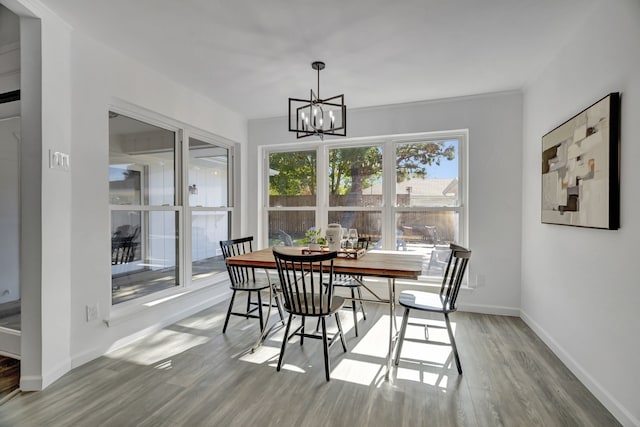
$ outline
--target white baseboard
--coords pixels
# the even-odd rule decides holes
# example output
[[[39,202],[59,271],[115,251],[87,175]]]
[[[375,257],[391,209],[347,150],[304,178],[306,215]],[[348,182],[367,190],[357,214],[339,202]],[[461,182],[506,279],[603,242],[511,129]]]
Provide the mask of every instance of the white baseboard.
[[[38,391],[42,390],[42,376],[38,375],[33,376],[21,376],[20,381],[20,389],[23,391]]]
[[[536,322],[524,311],[520,309],[520,316],[523,320],[542,340],[553,352],[582,383],[613,415],[622,425],[640,427],[640,421],[626,408],[618,401],[591,376],[558,342],[553,339],[551,335]]]
[[[505,316],[520,317],[521,313],[520,309],[518,308],[500,306],[488,305],[466,304],[458,304],[458,309],[459,311],[475,313],[497,315]]]

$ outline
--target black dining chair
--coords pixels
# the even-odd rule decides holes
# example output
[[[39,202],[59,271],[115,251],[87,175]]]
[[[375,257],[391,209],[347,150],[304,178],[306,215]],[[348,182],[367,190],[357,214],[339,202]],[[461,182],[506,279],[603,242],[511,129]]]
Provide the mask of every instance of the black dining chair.
[[[347,275],[337,274],[334,276],[333,287],[341,287],[350,289],[351,299],[351,309],[353,313],[355,337],[359,336],[358,335],[357,307],[356,303],[355,292],[357,292],[359,301],[359,306],[363,316],[363,320],[366,320],[366,314],[362,300],[362,295],[361,291],[362,283],[362,276],[355,277]],[[368,250],[370,239],[369,237],[358,237],[357,248]]]
[[[410,310],[417,310],[438,313],[443,313],[458,372],[462,375],[462,370],[455,340],[450,323],[449,314],[457,310],[456,302],[462,281],[471,255],[471,251],[459,245],[450,244],[451,253],[445,270],[439,294],[419,291],[401,291],[399,298],[399,304],[405,308],[395,358],[395,365],[398,366],[406,331]],[[428,341],[428,330],[425,325],[426,337]]]
[[[277,367],[278,372],[282,366],[287,342],[295,335],[300,336],[300,344],[303,345],[305,338],[321,339],[323,343],[324,359],[326,380],[330,381],[330,364],[328,352],[339,337],[344,351],[348,352],[338,312],[344,303],[344,298],[333,295],[333,263],[338,253],[332,252],[306,255],[288,254],[280,251],[274,246],[273,252],[277,267],[281,289],[283,295],[284,309],[289,314]],[[321,334],[305,332],[305,321],[307,317],[319,318],[321,326]],[[331,338],[327,338],[326,317],[335,316],[338,330]],[[301,316],[301,324],[294,332],[290,334],[293,316]]]
[[[226,264],[230,280],[230,287],[233,291],[227,312],[223,328],[223,333],[226,333],[227,326],[231,315],[240,316],[247,318],[259,318],[260,330],[263,331],[264,327],[264,323],[262,307],[271,305],[277,308],[281,321],[285,322],[277,292],[276,284],[271,282],[268,276],[266,278],[256,277],[255,268]],[[252,246],[253,236],[219,242],[225,260],[229,257],[248,253],[253,251]],[[237,312],[233,311],[234,300],[238,291],[242,291],[247,292],[247,305],[245,312]],[[271,301],[263,303],[261,293],[264,290],[270,289],[274,298],[275,304],[274,306]],[[257,302],[252,300],[252,294],[257,294]],[[253,314],[256,310],[258,314]]]

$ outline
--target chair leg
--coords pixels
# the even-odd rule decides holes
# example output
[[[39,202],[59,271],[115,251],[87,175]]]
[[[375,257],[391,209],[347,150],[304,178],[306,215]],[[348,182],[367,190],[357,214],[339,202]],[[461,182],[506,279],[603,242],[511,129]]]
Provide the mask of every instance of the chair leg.
[[[247,301],[246,316],[247,320],[249,318],[249,314],[251,310],[251,300],[252,292],[247,292]]]
[[[451,327],[449,318],[448,313],[444,313],[448,333],[452,347],[458,372],[461,376],[462,372],[461,363],[459,357],[456,344],[453,333]]]
[[[262,333],[264,325],[263,315],[263,311],[261,295],[261,291],[257,291],[258,307],[258,313],[259,317],[260,329],[261,333]]]
[[[231,314],[234,301],[236,295],[236,291],[234,290],[233,289],[232,297],[228,308],[227,313],[225,320],[225,322],[223,328],[223,335],[226,331],[227,327]]]
[[[302,316],[301,323],[302,324],[300,332],[300,343],[301,347],[303,345],[305,329],[305,323],[306,317],[304,316]]]
[[[399,360],[405,335],[409,316],[410,308],[405,308],[403,319],[398,339],[395,361],[396,366],[399,364]]]
[[[277,367],[277,371],[280,371],[282,364],[286,346],[288,339],[288,337],[293,316],[292,314],[289,314],[288,321],[286,326],[283,340],[280,353]]]
[[[353,315],[355,336],[358,337],[358,329],[357,314],[355,296],[354,288],[350,288],[351,294],[351,302]]]
[[[363,320],[366,320],[366,315],[363,302],[362,301],[362,295],[360,287],[358,287],[357,289],[358,295],[359,300],[360,298],[360,306],[363,316]]]
[[[321,318],[322,334],[323,348],[324,354],[325,370],[326,380],[330,382],[330,364],[328,354],[328,344],[326,328],[326,321],[324,317]]]
[[[338,332],[340,335],[340,337],[344,352],[348,351],[347,347],[346,342],[341,324],[340,317],[339,319],[339,315],[336,311],[335,316],[338,328]]]

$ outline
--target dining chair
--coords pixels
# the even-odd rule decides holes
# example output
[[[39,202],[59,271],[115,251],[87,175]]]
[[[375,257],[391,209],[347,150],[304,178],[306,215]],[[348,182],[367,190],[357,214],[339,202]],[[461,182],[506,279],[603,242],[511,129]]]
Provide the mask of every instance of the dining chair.
[[[259,318],[260,330],[263,331],[264,327],[264,323],[262,306],[270,306],[277,307],[281,321],[284,322],[284,317],[279,299],[277,293],[276,284],[270,281],[268,274],[266,278],[256,277],[254,268],[235,265],[230,265],[225,262],[230,280],[230,287],[233,291],[227,312],[223,328],[223,333],[226,333],[227,326],[231,315],[240,316],[247,318]],[[225,260],[230,257],[252,252],[252,248],[253,236],[219,242]],[[237,312],[233,311],[234,300],[238,291],[242,291],[247,292],[247,302],[246,311],[242,312]],[[263,304],[261,292],[270,288],[271,286],[271,293],[274,297],[275,305],[270,301]],[[257,302],[252,301],[252,294],[257,294]],[[257,315],[253,313],[257,311]]]
[[[404,340],[410,312],[411,309],[429,312],[440,313],[444,315],[445,321],[457,368],[459,374],[463,374],[456,344],[450,323],[449,314],[457,310],[456,302],[461,284],[471,255],[471,251],[459,245],[450,244],[451,253],[445,270],[439,294],[419,291],[401,291],[399,298],[399,304],[405,308],[395,358],[395,365],[398,366]],[[425,328],[427,341],[429,340],[427,325]],[[412,339],[409,341],[425,341]]]
[[[355,337],[359,336],[358,335],[357,306],[356,305],[355,291],[358,295],[360,309],[363,316],[363,320],[366,320],[366,314],[362,300],[361,287],[362,289],[362,276],[356,276],[358,277],[340,274],[336,274],[334,278],[333,285],[335,287],[341,287],[350,289],[351,299],[351,309],[353,313]],[[369,237],[358,237],[357,248],[368,250],[370,239]]]
[[[325,372],[326,380],[330,381],[330,364],[328,352],[339,337],[344,351],[348,352],[338,312],[344,303],[344,298],[334,295],[333,288],[333,266],[334,260],[337,256],[336,252],[303,255],[280,252],[277,247],[273,247],[273,252],[276,263],[281,289],[283,295],[284,309],[289,314],[277,367],[278,372],[282,366],[287,342],[295,335],[300,336],[300,345],[304,344],[304,338],[321,339],[323,344]],[[321,324],[321,334],[305,332],[305,321],[307,317],[318,318]],[[331,338],[327,338],[326,317],[335,316],[338,330]],[[294,332],[290,333],[293,316],[301,316],[301,324]]]

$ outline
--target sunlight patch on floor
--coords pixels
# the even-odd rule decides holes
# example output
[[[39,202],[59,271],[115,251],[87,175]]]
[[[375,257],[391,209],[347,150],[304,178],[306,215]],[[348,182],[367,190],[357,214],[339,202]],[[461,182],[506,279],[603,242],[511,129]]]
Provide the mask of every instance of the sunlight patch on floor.
[[[167,330],[161,330],[154,334],[126,347],[107,354],[108,358],[118,359],[145,366],[152,365],[183,352],[191,348],[207,343],[211,339],[209,338],[192,334]]]
[[[297,366],[285,363],[280,370],[284,370],[292,372],[301,373],[305,373],[307,372],[303,369]],[[277,366],[277,362],[268,365],[274,368],[278,367]]]
[[[173,368],[173,364],[171,359],[170,359],[168,360],[167,360],[158,364],[159,365],[154,366],[155,369],[162,370],[169,370]]]
[[[417,382],[432,386],[434,387],[446,389],[448,382],[448,376],[432,372],[425,372],[424,370],[401,367],[398,367],[396,373],[396,379]]]
[[[431,341],[443,344],[450,344],[450,342],[446,327],[435,327],[429,322],[428,331],[428,339]],[[405,338],[423,340],[427,339],[424,326],[419,326],[410,323],[407,327],[405,335]],[[455,336],[455,326],[456,325],[452,324],[452,329]]]
[[[425,343],[418,343],[405,340],[402,349],[400,357],[400,361],[406,359],[412,361],[416,361],[434,366],[445,366],[451,356],[452,351],[451,347],[447,346]]]
[[[182,327],[205,331],[206,330],[211,330],[219,327],[221,332],[222,328],[225,317],[225,313],[215,314],[217,315],[208,314],[205,316],[196,316],[181,320],[175,324]]]
[[[280,347],[275,347],[263,345],[256,349],[254,353],[249,352],[239,358],[240,361],[258,364],[262,364],[273,360],[278,358],[280,353]]]
[[[386,358],[388,352],[389,332],[389,325],[390,319],[389,315],[383,315],[375,323],[350,352],[356,354],[365,355],[375,357]]]
[[[350,359],[342,359],[337,365],[330,374],[332,379],[335,379],[366,386],[374,384],[381,371],[386,368],[382,365]]]

